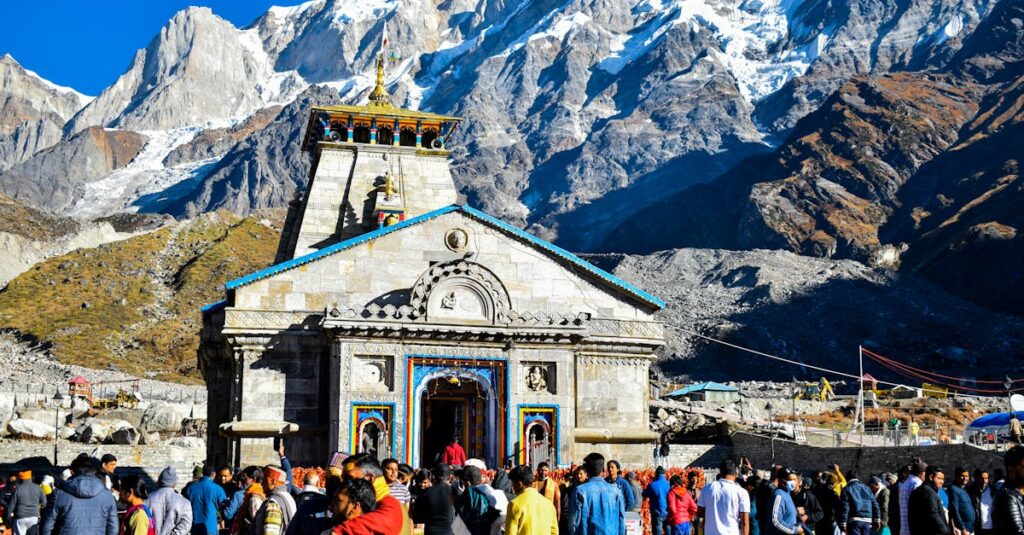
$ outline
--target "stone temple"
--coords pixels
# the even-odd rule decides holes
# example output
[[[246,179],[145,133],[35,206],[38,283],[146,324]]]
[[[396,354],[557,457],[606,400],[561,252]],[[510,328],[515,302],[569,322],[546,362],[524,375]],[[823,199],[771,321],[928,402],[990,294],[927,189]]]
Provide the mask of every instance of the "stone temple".
[[[323,466],[334,452],[370,452],[417,466],[433,464],[445,442],[455,436],[470,457],[483,458],[489,466],[546,461],[563,466],[597,450],[630,466],[649,465],[657,436],[648,429],[649,367],[656,349],[663,344],[663,327],[653,316],[665,303],[570,253],[465,204],[458,195],[449,170],[447,146],[461,119],[393,107],[383,85],[383,60],[378,58],[378,82],[367,105],[313,107],[302,148],[311,154],[312,165],[307,187],[290,208],[274,266],[227,283],[225,300],[204,307],[199,363],[209,390],[208,461],[238,466],[274,460],[273,439],[283,436],[292,462]]]

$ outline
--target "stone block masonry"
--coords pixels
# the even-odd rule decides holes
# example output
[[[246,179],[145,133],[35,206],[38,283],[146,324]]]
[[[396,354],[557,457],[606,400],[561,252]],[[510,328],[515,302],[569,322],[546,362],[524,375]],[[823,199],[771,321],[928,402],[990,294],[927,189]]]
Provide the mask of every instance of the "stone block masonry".
[[[190,479],[193,467],[202,464],[206,457],[206,446],[187,448],[163,444],[139,446],[81,444],[62,440],[58,445],[58,461],[59,469],[55,469],[52,464],[54,449],[53,441],[36,441],[0,439],[0,473],[6,474],[18,470],[30,469],[39,474],[50,474],[55,475],[80,454],[85,453],[98,458],[107,453],[115,455],[118,460],[118,474],[140,473],[152,488],[160,472],[167,466],[174,466],[179,476],[178,489],[184,486]]]
[[[939,465],[951,472],[955,466],[965,466],[971,469],[980,468],[989,470],[1003,466],[1002,455],[997,453],[962,444],[925,446],[885,447],[815,447],[784,440],[739,432],[732,435],[733,456],[747,456],[756,468],[765,468],[775,462],[803,471],[821,470],[835,463],[845,470],[853,470],[864,477],[889,471],[893,472],[916,456],[933,465]]]

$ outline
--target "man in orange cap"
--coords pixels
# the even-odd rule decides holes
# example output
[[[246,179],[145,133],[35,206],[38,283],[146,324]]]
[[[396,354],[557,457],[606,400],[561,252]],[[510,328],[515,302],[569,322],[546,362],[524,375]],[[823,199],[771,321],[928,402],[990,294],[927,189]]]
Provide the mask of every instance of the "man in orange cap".
[[[19,482],[9,504],[8,509],[12,516],[15,535],[27,535],[31,529],[35,533],[34,527],[39,523],[41,511],[46,504],[46,497],[41,487],[32,481],[32,472],[28,470],[18,473]]]
[[[296,511],[297,507],[294,499],[288,491],[288,481],[290,477],[280,466],[268,465],[264,467],[262,484],[267,498],[263,503],[253,522],[254,532],[263,535],[277,535],[284,534]]]

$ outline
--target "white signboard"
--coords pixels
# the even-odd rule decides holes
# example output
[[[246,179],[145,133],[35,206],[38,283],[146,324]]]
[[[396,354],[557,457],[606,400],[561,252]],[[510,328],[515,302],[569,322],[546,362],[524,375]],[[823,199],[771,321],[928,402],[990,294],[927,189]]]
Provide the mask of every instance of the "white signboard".
[[[643,528],[640,514],[637,512],[626,512],[625,515],[626,535],[643,535]]]

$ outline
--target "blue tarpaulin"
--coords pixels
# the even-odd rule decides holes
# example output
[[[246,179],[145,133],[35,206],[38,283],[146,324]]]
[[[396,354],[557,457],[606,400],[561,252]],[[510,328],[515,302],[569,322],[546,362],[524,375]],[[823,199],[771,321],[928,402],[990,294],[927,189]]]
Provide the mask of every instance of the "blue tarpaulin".
[[[1011,413],[1009,412],[1005,412],[1003,413],[998,413],[988,414],[980,417],[971,422],[967,427],[979,429],[986,428],[993,428],[1006,426],[1009,424]],[[1024,422],[1024,411],[1020,411],[1015,413],[1017,415],[1018,419]]]
[[[667,395],[668,397],[683,396],[698,392],[710,391],[725,392],[739,392],[738,388],[711,381],[708,382],[698,383],[677,390]]]

